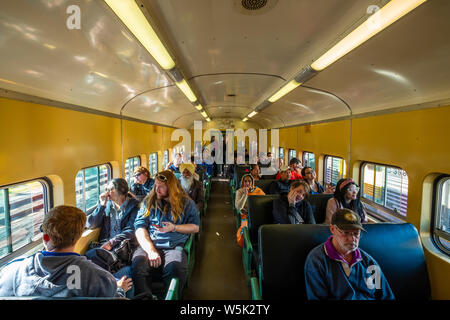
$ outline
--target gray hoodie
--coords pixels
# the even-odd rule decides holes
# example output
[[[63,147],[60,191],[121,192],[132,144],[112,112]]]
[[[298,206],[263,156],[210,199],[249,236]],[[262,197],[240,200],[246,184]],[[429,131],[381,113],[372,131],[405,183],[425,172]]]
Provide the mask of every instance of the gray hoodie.
[[[6,297],[17,296],[72,297],[112,297],[117,296],[117,284],[113,275],[86,259],[86,257],[73,253],[60,253],[41,251],[31,256],[21,259],[15,260],[4,267],[0,273],[0,296]]]

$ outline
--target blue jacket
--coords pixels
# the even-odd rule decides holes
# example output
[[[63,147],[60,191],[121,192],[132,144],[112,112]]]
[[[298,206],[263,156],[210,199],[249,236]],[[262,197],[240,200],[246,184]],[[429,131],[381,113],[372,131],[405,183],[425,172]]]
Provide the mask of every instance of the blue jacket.
[[[153,225],[163,226],[162,222],[169,222],[173,223],[170,208],[165,216],[158,208],[151,208],[149,211],[143,202],[135,222],[135,229],[144,228],[148,230],[152,242],[157,249],[172,249],[178,246],[183,246],[189,237],[189,234],[184,234],[176,232],[171,232],[163,233],[158,231]],[[193,224],[200,225],[200,220],[197,207],[194,201],[186,196],[182,215],[175,223],[176,225],[185,224]],[[148,212],[149,216],[145,216]]]
[[[117,246],[122,241],[129,238],[133,244],[136,244],[134,224],[139,208],[139,201],[133,198],[129,197],[127,199],[128,203],[127,203],[119,223],[120,227],[119,233],[112,237],[110,217],[110,213],[113,205],[112,201],[107,202],[106,206],[98,205],[95,211],[88,217],[86,225],[87,228],[101,228],[99,236],[99,242],[110,241],[113,247]]]
[[[394,295],[388,283],[377,262],[368,254],[361,249],[357,249],[354,254],[357,258],[352,261],[349,270],[350,274],[347,276],[343,266],[343,263],[348,265],[340,255],[328,252],[333,250],[326,250],[328,242],[328,249],[331,242],[331,236],[327,242],[316,247],[308,255],[304,266],[306,292],[308,300],[391,300],[395,299]],[[379,282],[374,281],[378,273],[379,278]]]
[[[154,184],[154,180],[151,178],[147,178],[146,182],[143,184],[135,183],[131,185],[130,192],[131,192],[140,200],[138,201],[142,201],[145,197],[151,190],[152,189]]]

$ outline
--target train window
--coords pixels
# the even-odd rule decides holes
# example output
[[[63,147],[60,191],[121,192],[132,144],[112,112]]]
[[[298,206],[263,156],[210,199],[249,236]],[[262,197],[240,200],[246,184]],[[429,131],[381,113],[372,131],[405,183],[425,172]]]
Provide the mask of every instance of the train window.
[[[308,152],[303,152],[303,158],[302,160],[303,166],[308,166],[315,170],[315,157],[314,153]]]
[[[111,168],[109,164],[105,164],[103,165],[86,168],[79,171],[76,176],[75,182],[76,206],[82,210],[87,214],[90,214],[95,208],[97,204],[99,197],[101,193],[105,192],[106,185],[111,178]]]
[[[364,163],[362,166],[362,186],[361,197],[371,202],[368,204],[376,204],[375,207],[382,210],[382,212],[387,213],[403,220],[405,220],[406,216],[408,192],[408,177],[405,171],[399,168],[373,163]],[[383,215],[383,220],[393,220],[388,217],[390,216]],[[378,209],[377,213],[381,213]],[[380,208],[376,205],[382,206]]]
[[[279,149],[279,157],[280,159],[284,159],[284,149],[285,148],[281,147]]]
[[[324,185],[325,184],[331,184],[336,185],[338,181],[342,178],[343,178],[345,171],[345,162],[342,158],[328,155],[326,155],[324,159],[325,163]]]
[[[296,158],[297,154],[296,150],[290,149],[289,149],[288,154],[288,158],[289,162],[292,158]]]
[[[158,171],[158,156],[156,152],[150,154],[149,165],[150,173],[152,176],[156,174]]]
[[[40,228],[43,221],[44,217],[50,206],[49,203],[50,185],[42,179],[22,183],[0,188],[0,258],[6,257],[14,252],[31,244],[39,244],[41,239]]]
[[[137,157],[128,158],[125,162],[125,179],[127,182],[130,187],[133,181],[134,171],[134,170],[141,165],[141,161],[140,156],[135,156]]]
[[[440,177],[435,185],[435,197],[434,210],[433,237],[435,241],[439,248],[447,254],[450,255],[450,176],[446,175]]]
[[[163,168],[165,169],[167,166],[169,162],[169,150],[165,150],[164,153],[163,158],[164,156],[163,163]]]

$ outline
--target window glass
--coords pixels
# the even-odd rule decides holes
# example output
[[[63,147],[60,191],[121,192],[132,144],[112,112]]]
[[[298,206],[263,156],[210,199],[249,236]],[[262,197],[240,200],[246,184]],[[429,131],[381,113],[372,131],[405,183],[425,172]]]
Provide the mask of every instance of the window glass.
[[[99,199],[99,195],[104,192],[108,182],[111,178],[111,169],[109,165],[102,165],[83,169],[78,172],[75,179],[76,206],[82,210],[87,214],[91,213],[95,208]]]
[[[164,170],[167,166],[169,162],[169,150],[165,150],[164,153],[163,166]]]
[[[327,184],[331,184],[336,185],[338,181],[342,178],[343,178],[345,170],[345,162],[342,158],[331,156],[325,156],[325,166],[324,183]]]
[[[450,256],[450,176],[444,176],[438,181],[435,194],[436,194],[435,210],[434,219],[434,238],[441,249]]]
[[[149,169],[150,173],[152,176],[156,174],[158,170],[158,159],[156,151],[155,153],[150,154],[149,167]]]
[[[0,188],[0,258],[4,257],[9,254],[33,242],[40,240],[41,236],[39,229],[43,221],[45,214],[48,210],[48,185],[44,182],[40,180],[36,180],[3,188]]]
[[[133,180],[134,172],[135,168],[139,167],[141,164],[140,156],[135,156],[137,157],[128,158],[125,162],[125,169],[124,167],[125,173],[125,179],[130,187],[133,182]]]
[[[289,162],[292,158],[296,158],[297,154],[296,155],[296,150],[290,149],[289,152],[289,156],[288,154],[289,160],[288,160]]]
[[[315,170],[315,157],[314,153],[308,152],[303,152],[303,166],[308,166]]]
[[[406,218],[408,191],[408,178],[406,172],[400,168],[383,165],[381,164],[365,163],[362,168],[363,176],[362,197],[375,203],[391,211],[392,214],[402,219]]]

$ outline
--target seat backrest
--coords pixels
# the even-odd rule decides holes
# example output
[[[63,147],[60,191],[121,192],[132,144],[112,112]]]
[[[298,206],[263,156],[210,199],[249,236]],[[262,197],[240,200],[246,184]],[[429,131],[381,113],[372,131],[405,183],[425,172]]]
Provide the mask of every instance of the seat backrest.
[[[306,294],[304,276],[304,265],[307,256],[312,249],[325,242],[330,235],[329,226],[325,225],[317,225],[303,224],[301,225],[265,225],[260,228],[258,239],[261,273],[261,292],[263,299],[295,299],[306,300]],[[362,233],[359,247],[370,255],[377,261],[386,277],[397,300],[430,299],[430,286],[424,253],[416,228],[412,224],[406,223],[399,224],[383,223],[377,224],[364,224],[367,233]]]
[[[257,246],[258,242],[258,230],[261,225],[273,223],[273,216],[272,212],[273,208],[273,200],[279,198],[278,194],[274,195],[255,195],[247,197],[248,220],[248,224],[249,234],[252,245]]]
[[[277,181],[273,179],[271,180],[255,180],[255,186],[257,186],[263,190],[265,194],[268,194],[270,184],[274,181]]]
[[[322,224],[325,221],[327,204],[329,199],[333,197],[333,194],[313,194],[308,197],[308,201],[311,205],[313,210],[316,223]]]

